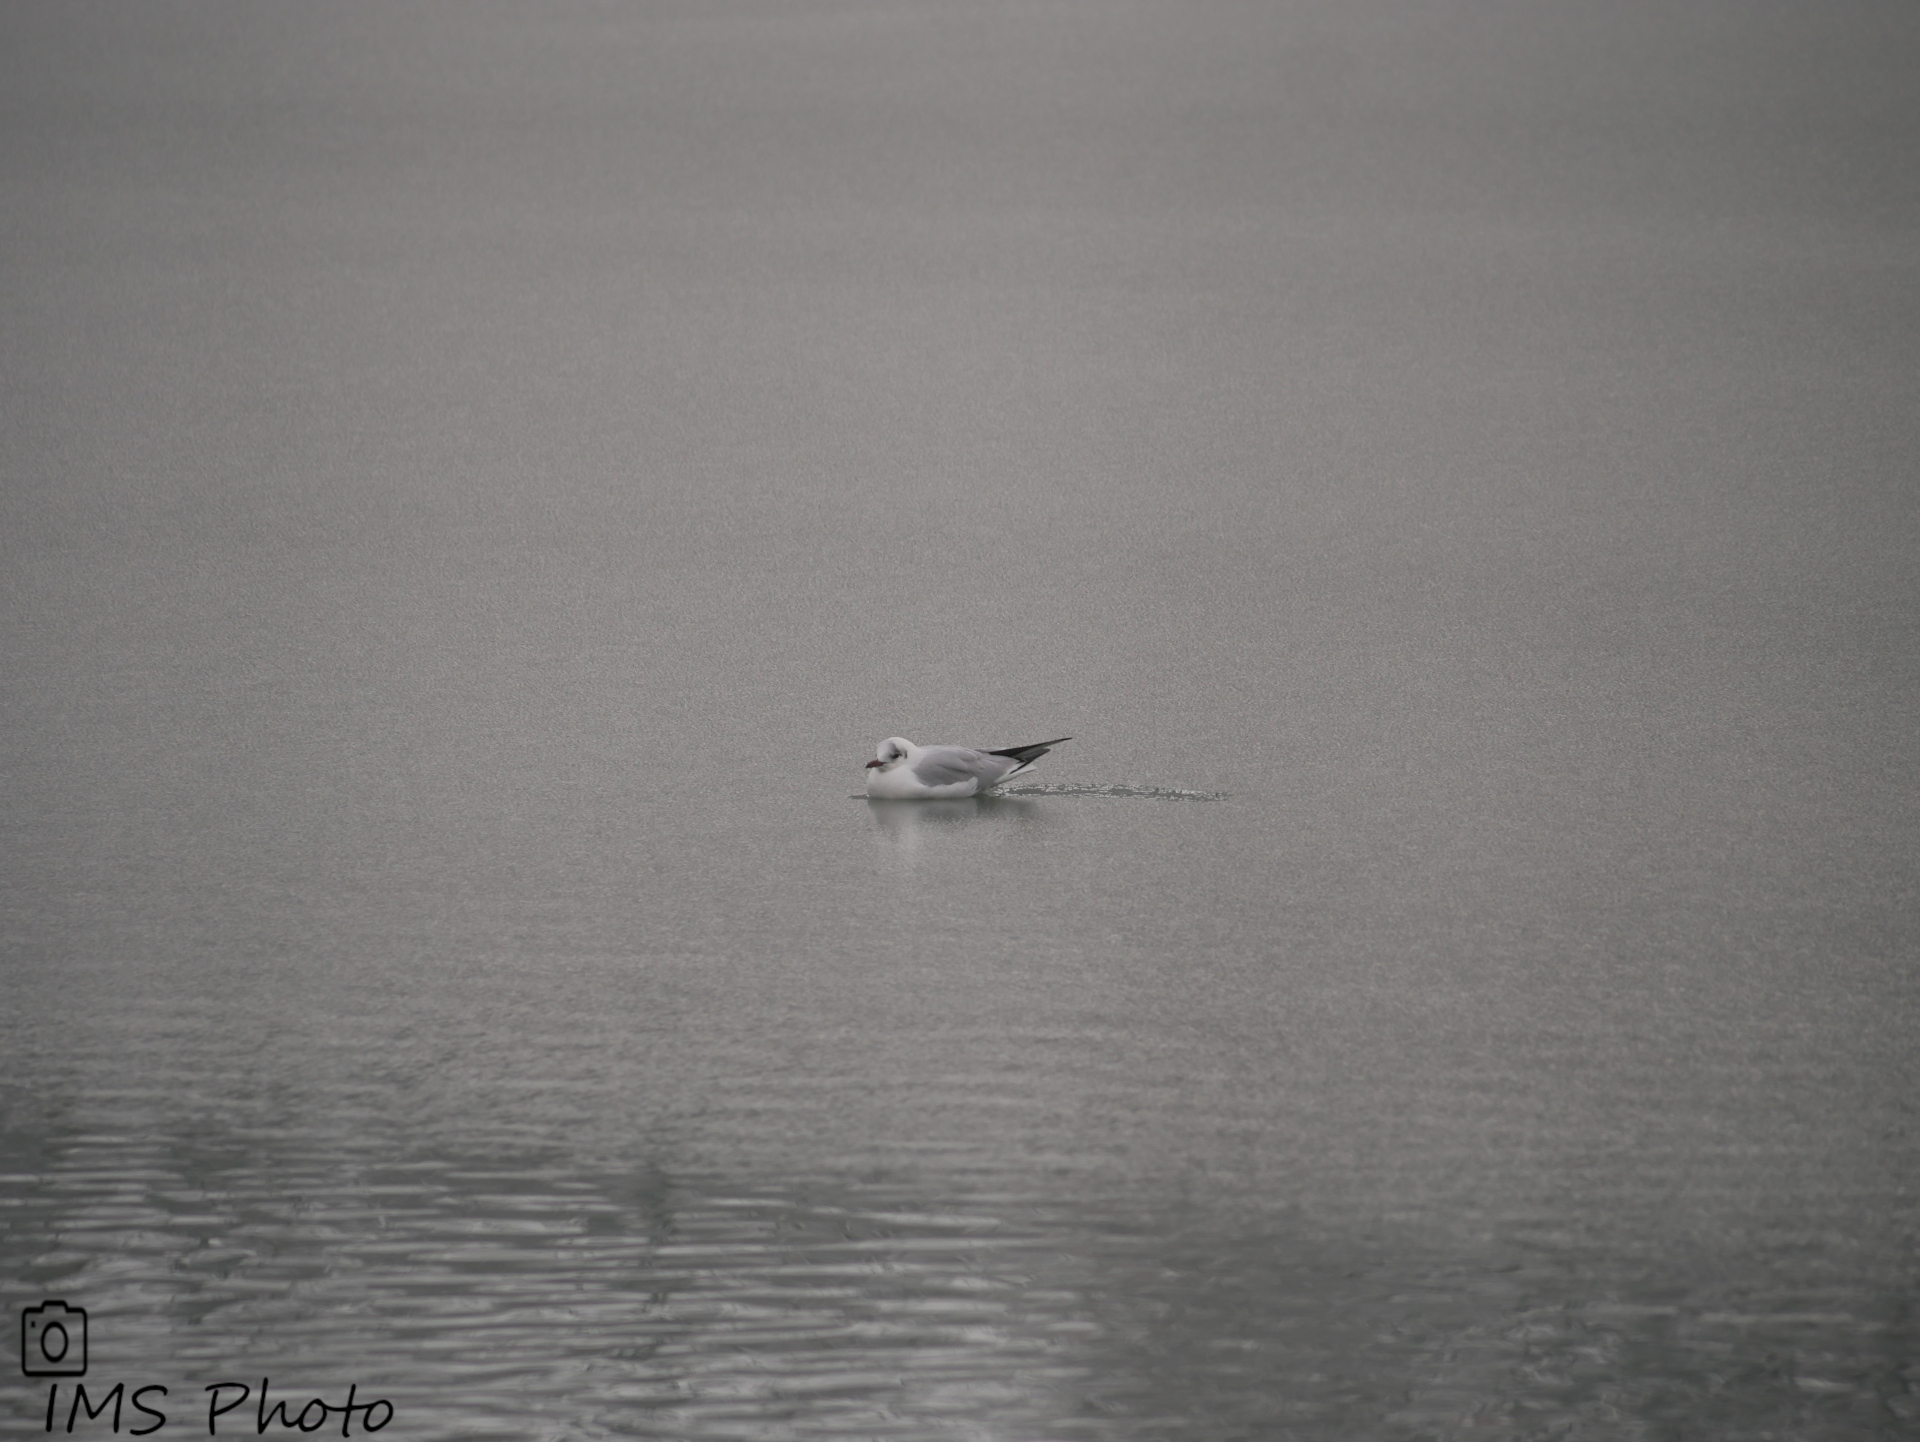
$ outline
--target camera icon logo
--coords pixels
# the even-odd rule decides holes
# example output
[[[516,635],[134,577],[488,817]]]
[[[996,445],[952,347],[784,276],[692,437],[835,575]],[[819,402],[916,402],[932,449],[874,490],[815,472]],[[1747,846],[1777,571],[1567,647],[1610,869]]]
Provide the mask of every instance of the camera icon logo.
[[[63,1300],[49,1299],[38,1306],[22,1309],[22,1371],[29,1376],[81,1376],[87,1371],[87,1312],[83,1309],[69,1307]]]

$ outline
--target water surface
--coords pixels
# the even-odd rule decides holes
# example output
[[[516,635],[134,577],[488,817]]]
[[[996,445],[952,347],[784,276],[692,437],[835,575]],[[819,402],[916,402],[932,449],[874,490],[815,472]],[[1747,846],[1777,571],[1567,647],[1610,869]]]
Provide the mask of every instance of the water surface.
[[[1920,642],[1916,588],[1914,25],[1894,6],[1774,13],[1708,3],[1675,6],[797,5],[336,8],[11,6],[0,22],[0,461],[0,1304],[87,1307],[92,1383],[166,1384],[170,1429],[200,1429],[207,1385],[271,1377],[275,1397],[388,1397],[401,1438],[1894,1438],[1920,1424],[1915,1332]],[[1074,735],[1008,795],[955,804],[868,804],[860,768],[882,736],[1000,746]],[[46,1387],[8,1370],[0,1429],[43,1436]]]

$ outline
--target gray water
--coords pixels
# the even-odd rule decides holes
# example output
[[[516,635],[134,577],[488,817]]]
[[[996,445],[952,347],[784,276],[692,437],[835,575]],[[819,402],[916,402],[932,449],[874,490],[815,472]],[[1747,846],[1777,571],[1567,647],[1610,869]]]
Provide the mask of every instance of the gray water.
[[[0,12],[0,1278],[4,1435],[44,1435],[49,1380],[18,1374],[20,1310],[53,1298],[88,1311],[89,1392],[164,1384],[165,1436],[206,1435],[209,1385],[270,1379],[274,1399],[387,1399],[402,1439],[1855,1439],[1920,1429],[1920,901],[1920,170],[1920,12],[1898,5],[819,3],[704,5],[10,5]],[[886,735],[1000,747],[1071,733],[1010,796],[933,805],[867,803],[861,766]],[[252,1399],[217,1434],[257,1435]]]

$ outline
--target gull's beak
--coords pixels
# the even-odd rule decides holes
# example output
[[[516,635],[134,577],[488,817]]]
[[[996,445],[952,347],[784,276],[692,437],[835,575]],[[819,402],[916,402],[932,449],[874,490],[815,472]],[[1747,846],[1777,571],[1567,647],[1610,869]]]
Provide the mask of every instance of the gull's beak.
[[[871,769],[881,767],[884,763],[877,759],[866,763],[866,769]]]

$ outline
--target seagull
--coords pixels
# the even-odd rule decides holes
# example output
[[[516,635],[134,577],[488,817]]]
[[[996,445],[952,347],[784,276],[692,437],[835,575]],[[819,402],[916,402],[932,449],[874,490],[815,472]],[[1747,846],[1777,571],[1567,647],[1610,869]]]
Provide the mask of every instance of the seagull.
[[[1065,737],[1046,742],[992,751],[981,751],[953,745],[922,746],[896,735],[879,744],[876,760],[868,762],[867,796],[873,799],[943,799],[971,797],[998,785],[1031,766],[1051,748],[1073,738]]]

